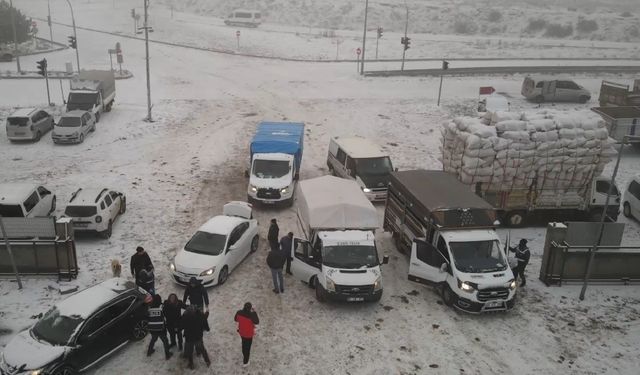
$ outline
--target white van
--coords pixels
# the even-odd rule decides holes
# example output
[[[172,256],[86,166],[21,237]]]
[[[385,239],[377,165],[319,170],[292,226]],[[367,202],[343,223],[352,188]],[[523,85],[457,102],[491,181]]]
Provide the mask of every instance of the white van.
[[[44,217],[48,216],[55,210],[56,204],[56,196],[49,190],[39,185],[24,183],[5,183],[0,185],[0,215],[6,217]]]
[[[369,200],[382,202],[386,200],[387,190],[390,174],[394,170],[388,154],[381,147],[370,141],[364,138],[358,137],[333,137],[330,141],[327,163],[330,172],[336,176],[356,181]]]
[[[7,137],[11,142],[25,140],[38,141],[44,134],[53,129],[54,125],[53,116],[46,111],[33,108],[26,108],[18,110],[8,117],[6,121],[6,127]]]
[[[570,102],[587,103],[591,98],[591,93],[585,88],[570,80],[537,80],[530,77],[525,77],[521,89],[521,93],[526,99],[534,101],[538,103],[549,102]]]
[[[627,217],[631,218],[632,217],[636,219],[636,220],[640,220],[640,175],[636,175],[628,185],[624,193],[623,200],[623,214]]]
[[[224,22],[226,25],[231,26],[258,27],[262,23],[261,12],[256,10],[251,10],[237,9],[232,12],[227,18]]]

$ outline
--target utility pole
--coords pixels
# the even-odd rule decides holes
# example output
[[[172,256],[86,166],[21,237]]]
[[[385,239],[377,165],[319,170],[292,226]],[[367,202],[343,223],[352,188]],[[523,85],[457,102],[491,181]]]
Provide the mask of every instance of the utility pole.
[[[0,216],[0,229],[2,233],[7,250],[14,273],[15,274],[19,289],[22,289],[22,284],[12,252],[10,244],[8,238],[8,236],[5,229],[3,219],[1,214]]]
[[[147,99],[148,115],[145,121],[152,122],[152,117],[151,93],[150,82],[150,75],[149,52],[149,48],[148,25],[148,8],[149,0],[144,0],[144,19],[145,41],[146,67],[147,92]]]
[[[15,12],[15,8],[13,8],[12,0],[10,0],[10,14],[12,27],[14,42],[14,53],[16,60],[18,73],[21,73],[20,59],[18,49],[17,33],[16,32],[15,18],[14,14]]]
[[[52,26],[51,14],[50,7],[50,0],[48,0],[48,12],[47,21],[50,31],[50,40],[53,44]]]
[[[364,29],[363,33],[362,50],[362,55],[360,70],[360,74],[362,75],[364,74],[364,70],[365,50],[366,39],[367,25],[368,5],[368,0],[365,0],[365,8]]]
[[[375,59],[378,60],[378,53],[379,41],[383,34],[383,28],[378,26],[377,31],[376,48]]]
[[[444,60],[442,62],[442,71],[440,77],[439,93],[438,94],[437,106],[441,105],[440,104],[441,95],[442,89],[443,79],[444,71],[448,69],[449,63],[448,61]]]
[[[75,48],[76,54],[77,64],[78,74],[80,71],[79,54],[77,44],[77,34],[75,21],[73,9],[70,0],[66,0],[70,8],[72,19],[72,24],[76,46]]]
[[[408,29],[409,15],[409,9],[407,4],[405,0],[406,16],[405,28],[404,39],[406,42],[407,38]],[[403,49],[402,61],[401,68],[402,72],[404,70],[405,60],[405,56],[408,45],[409,44],[405,44],[405,46]]]

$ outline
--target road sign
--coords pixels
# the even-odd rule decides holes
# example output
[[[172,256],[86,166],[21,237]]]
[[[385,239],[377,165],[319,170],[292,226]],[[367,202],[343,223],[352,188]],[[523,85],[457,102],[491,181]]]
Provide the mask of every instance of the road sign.
[[[115,48],[115,49],[119,54],[121,51],[121,46],[119,42],[117,42]]]
[[[361,52],[361,48],[357,48],[356,51],[357,55],[360,55],[362,51]]]
[[[238,31],[240,30],[236,31],[236,36],[239,37],[240,37],[240,31]]]

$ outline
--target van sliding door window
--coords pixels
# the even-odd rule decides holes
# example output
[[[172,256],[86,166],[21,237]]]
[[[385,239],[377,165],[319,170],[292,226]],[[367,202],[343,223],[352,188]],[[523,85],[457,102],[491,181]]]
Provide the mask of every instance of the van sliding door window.
[[[346,167],[349,171],[350,175],[355,178],[356,174],[356,165],[354,159],[350,158],[352,157],[347,157],[346,160]]]
[[[34,191],[24,202],[23,204],[26,211],[28,213],[32,211],[39,201],[38,194]]]
[[[345,164],[346,154],[341,148],[338,148],[338,149],[337,153],[336,158],[340,163],[344,165]]]

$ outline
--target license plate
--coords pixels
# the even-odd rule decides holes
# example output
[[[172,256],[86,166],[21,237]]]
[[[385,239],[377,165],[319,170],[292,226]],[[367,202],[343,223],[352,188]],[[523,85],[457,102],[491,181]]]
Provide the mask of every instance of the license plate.
[[[179,276],[180,281],[185,282],[189,282],[190,278],[180,277]]]
[[[84,224],[74,223],[74,227],[81,227],[83,228],[88,226],[88,224]]]
[[[347,300],[349,302],[353,302],[364,301],[364,298],[362,297],[348,297]]]
[[[490,301],[485,304],[486,309],[487,308],[503,307],[503,302],[501,301]]]
[[[266,200],[262,202],[265,204],[273,204],[276,202],[274,201],[268,201]]]

